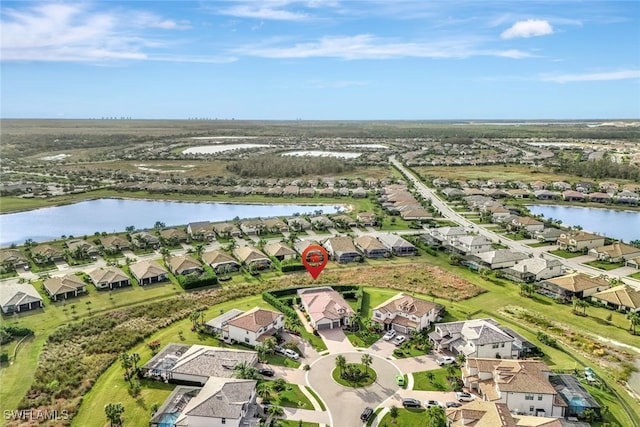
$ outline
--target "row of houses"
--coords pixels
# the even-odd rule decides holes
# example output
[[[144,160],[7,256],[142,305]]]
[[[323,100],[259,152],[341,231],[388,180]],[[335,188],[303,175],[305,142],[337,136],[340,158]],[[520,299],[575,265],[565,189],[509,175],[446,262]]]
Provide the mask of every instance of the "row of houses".
[[[384,187],[378,200],[384,210],[393,215],[399,215],[403,220],[418,221],[425,221],[433,218],[433,214],[422,205],[408,189],[405,184],[395,184]]]

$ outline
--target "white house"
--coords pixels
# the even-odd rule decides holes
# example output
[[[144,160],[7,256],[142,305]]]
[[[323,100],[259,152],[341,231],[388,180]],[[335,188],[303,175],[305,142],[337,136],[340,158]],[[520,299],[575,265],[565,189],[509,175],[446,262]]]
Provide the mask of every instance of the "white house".
[[[480,394],[482,400],[507,404],[510,412],[520,414],[547,417],[563,417],[566,409],[567,405],[562,399],[557,397],[557,392],[549,380],[552,371],[544,362],[533,360],[508,360],[489,358],[481,358],[469,357],[462,370],[462,377],[465,387]]]
[[[543,280],[548,279],[562,275],[562,261],[555,259],[547,259],[538,257],[536,258],[528,258],[520,261],[510,268],[504,270],[505,275],[518,281],[529,282],[537,282]]]
[[[506,359],[517,357],[519,351],[513,346],[514,338],[499,328],[497,322],[491,319],[474,319],[472,320],[444,323],[439,323],[435,325],[435,330],[428,335],[430,339],[438,350],[447,350],[457,354],[461,353],[468,357],[498,357]]]
[[[349,323],[349,317],[353,315],[354,311],[338,292],[329,287],[319,287],[315,288],[304,288],[297,291],[304,309],[309,314],[311,326],[317,330],[338,328]]]
[[[497,250],[492,250],[475,254],[470,257],[473,261],[482,266],[491,269],[497,269],[511,267],[517,262],[528,258],[528,255],[521,252],[512,251],[511,249],[499,249]]]
[[[379,305],[373,309],[372,321],[382,324],[385,330],[392,329],[402,333],[408,333],[411,331],[419,331],[430,327],[431,323],[437,320],[439,314],[442,309],[440,305],[435,303],[416,298],[407,294],[400,293]]]
[[[28,283],[8,283],[0,286],[0,307],[3,313],[10,314],[43,307],[42,298],[34,287]]]
[[[283,329],[284,325],[284,315],[281,313],[257,307],[243,313],[228,321],[226,326],[222,328],[222,337],[252,346],[260,344],[267,337],[272,336]]]
[[[460,236],[452,242],[452,246],[458,251],[466,255],[475,254],[492,250],[491,241],[485,237],[481,235],[463,235],[465,236]]]

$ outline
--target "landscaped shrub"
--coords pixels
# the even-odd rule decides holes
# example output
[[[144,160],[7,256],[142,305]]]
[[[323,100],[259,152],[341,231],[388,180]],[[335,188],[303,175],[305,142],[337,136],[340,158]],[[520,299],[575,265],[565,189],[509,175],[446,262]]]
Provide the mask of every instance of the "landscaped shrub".
[[[13,325],[2,325],[0,328],[0,344],[5,344],[11,341],[17,337],[21,337],[31,335],[34,333],[31,329],[17,326]]]
[[[1,353],[0,354],[0,363],[4,363],[9,361],[9,356],[7,352],[3,352]]]
[[[218,279],[214,272],[205,272],[201,274],[196,273],[185,275],[175,275],[181,287],[186,290],[198,288],[200,287],[218,285]]]

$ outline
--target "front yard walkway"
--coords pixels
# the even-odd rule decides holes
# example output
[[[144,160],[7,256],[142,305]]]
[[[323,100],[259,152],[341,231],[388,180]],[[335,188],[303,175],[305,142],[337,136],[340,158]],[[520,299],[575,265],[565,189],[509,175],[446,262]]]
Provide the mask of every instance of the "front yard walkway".
[[[307,320],[305,314],[298,308],[300,307],[296,305],[294,308],[305,330],[310,333],[313,333],[314,331],[312,327]]]

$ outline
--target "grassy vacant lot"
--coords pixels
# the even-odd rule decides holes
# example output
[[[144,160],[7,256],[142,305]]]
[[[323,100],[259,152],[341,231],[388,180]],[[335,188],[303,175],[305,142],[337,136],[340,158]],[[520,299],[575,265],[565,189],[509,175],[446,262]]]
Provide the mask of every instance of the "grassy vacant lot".
[[[278,392],[272,389],[271,403],[284,407],[297,408],[302,409],[313,410],[313,406],[309,399],[304,395],[297,384],[293,384],[287,383],[285,390]],[[273,384],[273,381],[267,380],[265,381]]]
[[[460,166],[456,167],[446,166],[415,167],[414,170],[424,177],[440,177],[457,180],[476,180],[501,179],[507,181],[516,181],[531,182],[539,180],[548,182],[559,181],[570,181],[580,179],[577,177],[555,173],[549,168],[545,168],[533,167],[525,165],[503,165],[502,167],[492,165],[488,166]]]
[[[597,260],[596,260],[584,263],[586,265],[592,266],[592,267],[608,271],[616,269],[625,266],[624,262],[611,263],[607,261]]]
[[[584,254],[580,252],[571,252],[566,250],[558,249],[557,250],[549,251],[551,254],[559,256],[566,259],[573,258],[581,256],[585,255]]]
[[[447,380],[448,374],[447,368],[442,368],[430,371],[415,372],[413,373],[414,383],[413,390],[440,391],[454,391]],[[455,374],[458,378],[460,375],[460,368],[455,368]],[[433,374],[433,379],[429,380],[429,373]]]

